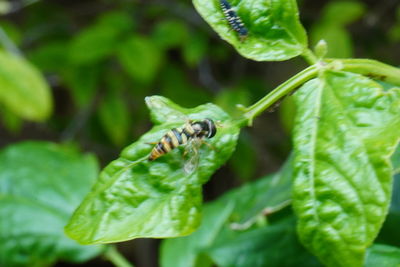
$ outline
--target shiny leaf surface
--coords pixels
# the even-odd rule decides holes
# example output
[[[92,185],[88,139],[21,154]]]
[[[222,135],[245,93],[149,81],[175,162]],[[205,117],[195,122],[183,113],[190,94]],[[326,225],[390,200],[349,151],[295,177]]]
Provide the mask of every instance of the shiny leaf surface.
[[[239,131],[226,113],[216,106],[211,104],[202,105],[191,109],[182,108],[165,98],[158,96],[154,96],[146,99],[155,126],[137,141],[123,150],[119,158],[108,165],[102,172],[98,181],[91,192],[76,211],[66,228],[67,233],[73,238],[84,244],[114,242],[143,237],[176,237],[190,234],[199,226],[201,213],[201,187],[209,178],[231,155],[235,147]],[[218,131],[214,138],[206,140],[213,148],[203,144],[200,150],[200,158],[199,167],[192,173],[188,174],[183,170],[184,158],[181,147],[173,150],[160,158],[152,162],[146,160],[153,146],[148,142],[157,142],[171,128],[183,126],[187,119],[200,120],[210,118],[219,122]]]
[[[264,219],[264,214],[273,212],[279,210],[290,201],[291,187],[291,164],[286,164],[282,171],[274,175],[269,175],[231,191],[225,194],[217,200],[205,205],[203,220],[200,229],[190,236],[163,241],[161,252],[161,267],[197,267],[209,254],[214,255],[216,263],[233,261],[239,257],[244,261],[248,263],[255,259],[265,263],[264,261],[266,254],[260,253],[270,251],[266,240],[262,241],[263,236],[258,235],[257,241],[252,240],[251,234],[246,235],[254,230],[263,232],[264,230],[256,226],[258,219]],[[253,242],[263,243],[263,248],[258,247],[261,251],[255,256],[253,256],[251,246],[249,246],[239,254],[233,254],[234,248],[229,252],[230,248],[224,250],[230,256],[224,255],[227,259],[222,259],[218,251],[213,252],[210,248],[214,246],[217,241],[222,247],[222,244],[228,245],[228,239],[235,239],[233,243],[241,242],[245,240],[247,245]],[[261,228],[267,227],[264,223]],[[295,238],[295,234],[291,237]],[[243,236],[244,240],[240,240]]]
[[[246,39],[241,42],[239,34],[233,30],[225,17],[218,0],[205,1],[199,0],[193,0],[194,5],[199,13],[222,38],[234,46],[242,56],[258,61],[273,61],[286,60],[297,56],[303,52],[307,45],[307,39],[305,31],[299,21],[297,5],[295,0],[230,0],[229,3],[243,22],[248,31],[248,35]]]
[[[268,266],[272,267],[277,266],[294,267],[298,266],[317,267],[323,266],[313,256],[306,252],[297,239],[296,232],[295,222],[294,218],[287,218],[270,225],[266,225],[245,231],[230,231],[214,243],[207,251],[215,263],[221,267],[228,267],[232,266],[239,267],[264,267]]]
[[[373,241],[382,225],[389,208],[392,184],[392,171],[389,159],[400,137],[400,89],[393,89],[386,91],[377,83],[360,75],[342,72],[326,71],[320,78],[309,81],[295,94],[298,108],[294,136],[295,145],[293,203],[298,219],[298,232],[303,243],[328,266],[362,266],[366,249]]]
[[[1,219],[0,236],[0,265],[9,267],[16,266],[46,266],[60,259],[71,261],[85,261],[95,256],[101,252],[101,247],[89,246],[82,246],[65,236],[63,228],[73,211],[82,200],[84,196],[90,189],[98,173],[98,166],[95,158],[90,155],[83,155],[71,148],[43,142],[27,142],[9,146],[0,152],[0,215]]]
[[[373,267],[377,266],[382,267],[392,267],[399,266],[400,264],[400,248],[386,245],[378,244],[374,244],[373,246],[368,249],[368,253],[367,254],[365,267]]]

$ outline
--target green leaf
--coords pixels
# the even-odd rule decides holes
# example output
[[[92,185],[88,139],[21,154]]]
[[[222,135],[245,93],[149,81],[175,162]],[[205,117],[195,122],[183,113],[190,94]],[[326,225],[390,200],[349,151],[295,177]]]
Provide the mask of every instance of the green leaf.
[[[384,267],[391,267],[400,266],[400,248],[384,245],[379,244],[374,244],[370,249],[369,247],[368,252],[366,258],[366,262],[365,267],[377,267],[375,266]]]
[[[400,224],[400,174],[394,176],[393,183],[393,189],[391,202],[389,212],[381,229],[375,243],[382,243],[394,246],[400,246],[400,231],[398,231],[398,227]]]
[[[256,171],[257,161],[257,157],[255,149],[255,145],[252,141],[251,137],[246,131],[242,131],[238,141],[237,147],[231,158],[229,162],[230,167],[234,172],[236,176],[243,180],[248,180],[255,176],[254,175]]]
[[[301,266],[313,267],[316,266],[321,267],[322,265],[316,261],[314,257],[305,251],[305,250],[297,240],[295,222],[294,218],[290,217],[272,224],[246,231],[230,231],[222,237],[222,236],[209,248],[206,251],[217,265],[221,267],[251,267],[280,266],[290,267]]]
[[[130,18],[127,14],[118,12],[111,12],[105,14],[94,24],[86,28],[77,35],[71,42],[69,52],[69,57],[72,64],[94,64],[110,56],[115,50],[123,36],[133,28],[133,24]]]
[[[61,72],[68,68],[72,68],[67,65],[67,56],[65,52],[68,48],[65,40],[62,41],[59,40],[55,41],[47,42],[40,46],[29,52],[29,58],[41,71],[48,72]]]
[[[72,148],[44,142],[24,142],[6,148],[0,152],[0,214],[2,226],[0,230],[0,265],[9,267],[16,266],[46,266],[60,259],[74,262],[87,260],[101,253],[101,247],[89,246],[82,246],[65,236],[63,228],[75,208],[81,201],[94,182],[98,172],[97,160],[91,155],[82,155]]]
[[[311,39],[313,44],[317,44],[320,40],[324,40],[328,44],[328,48],[327,52],[326,57],[335,58],[350,58],[353,54],[353,43],[351,37],[345,28],[329,23],[316,23],[314,27],[311,30]]]
[[[217,201],[217,202],[205,205],[204,210],[204,216],[201,227],[192,235],[185,237],[173,239],[168,239],[162,242],[161,249],[160,265],[163,267],[198,267],[198,263],[200,262],[199,254],[206,247],[211,245],[221,230],[228,220],[234,207],[233,202],[229,202]]]
[[[295,93],[297,108],[296,126],[294,130],[294,142],[295,148],[294,169],[293,206],[299,219],[298,230],[301,241],[328,266],[362,266],[366,249],[378,234],[389,208],[392,184],[392,172],[389,159],[399,139],[400,117],[400,90],[396,88],[386,91],[376,82],[357,74],[342,72],[326,71],[320,78],[309,81]]]
[[[153,121],[156,125],[136,142],[124,149],[118,159],[110,163],[102,172],[98,181],[91,192],[76,211],[65,229],[68,235],[84,244],[116,242],[141,237],[161,238],[183,236],[191,233],[200,225],[201,195],[201,187],[218,168],[227,161],[236,146],[239,130],[226,113],[213,104],[206,104],[190,109],[183,108],[160,96],[154,96],[146,99]],[[147,159],[154,145],[149,145],[148,142],[157,142],[171,128],[183,126],[187,119],[199,120],[209,118],[220,122],[216,136],[206,141],[215,149],[203,145],[200,150],[200,160],[198,168],[192,173],[185,173],[183,167],[184,159],[182,149],[175,149],[151,163]]]
[[[0,21],[0,26],[11,40],[14,44],[18,46],[21,44],[22,38],[22,34],[16,25],[13,23],[12,22],[3,20],[4,21]],[[4,44],[1,45],[4,46]]]
[[[221,242],[225,242],[226,238],[239,235],[249,229],[253,230],[257,219],[263,218],[264,214],[273,212],[279,210],[290,201],[291,187],[291,164],[286,164],[280,173],[266,176],[254,182],[249,183],[239,188],[232,190],[221,197],[217,200],[206,204],[204,210],[204,216],[200,229],[190,236],[163,241],[161,249],[161,267],[197,267],[199,262],[203,261],[206,253],[215,243],[217,239]],[[241,258],[252,257],[252,255],[243,253]],[[229,255],[230,259],[235,256]]]
[[[161,82],[162,86],[160,92],[164,96],[175,100],[177,104],[188,105],[198,105],[205,102],[210,101],[211,98],[209,94],[204,88],[196,86],[190,78],[189,80],[188,73],[181,68],[177,65],[171,63],[162,71]]]
[[[361,2],[357,1],[334,1],[328,3],[324,8],[322,18],[322,22],[325,23],[333,24],[337,26],[344,26],[353,22],[360,18],[364,14],[366,10],[365,4]]]
[[[22,119],[2,106],[0,106],[0,116],[5,128],[9,131],[13,133],[19,133],[23,124],[23,123]]]
[[[115,145],[123,145],[126,141],[130,131],[130,121],[129,110],[126,103],[123,95],[118,93],[114,91],[109,91],[105,98],[102,101],[99,107],[99,112],[100,122],[108,135]]]
[[[216,104],[220,106],[225,110],[233,117],[238,117],[242,114],[242,110],[238,109],[236,105],[239,104],[243,106],[247,106],[250,105],[251,101],[251,94],[249,91],[247,86],[243,87],[245,86],[237,88],[228,90],[229,89],[223,90],[222,89],[215,98],[215,100]]]
[[[193,67],[196,65],[200,63],[200,61],[204,58],[208,48],[208,41],[206,36],[200,32],[196,32],[191,34],[184,44],[182,50],[181,50],[183,58],[188,65],[188,66]]]
[[[353,43],[350,35],[345,27],[347,25],[357,20],[365,13],[366,9],[363,3],[356,1],[334,1],[329,3],[324,7],[322,18],[315,23],[311,30],[311,38],[313,45],[317,44],[320,40],[325,40],[328,45],[328,51],[325,57],[338,58],[344,58],[351,57],[353,53]]]
[[[81,65],[79,66],[70,66],[63,71],[62,72],[62,76],[66,84],[69,88],[75,104],[80,107],[84,107],[89,105],[94,99],[98,89],[101,77],[102,71],[102,65]]]
[[[185,23],[181,21],[177,20],[165,20],[156,25],[153,33],[152,34],[152,38],[159,48],[164,49],[168,49],[180,46],[186,42],[188,37],[188,30]]]
[[[305,31],[299,21],[297,5],[295,0],[230,0],[229,2],[243,22],[249,33],[246,40],[241,41],[237,33],[231,27],[228,23],[221,8],[219,0],[201,1],[203,0],[193,0],[194,5],[200,14],[223,39],[233,45],[242,56],[258,61],[277,61],[290,59],[301,54],[307,46],[307,39]]]
[[[35,121],[42,121],[46,119],[50,116],[52,109],[52,102],[50,89],[40,72],[32,65],[27,61],[22,58],[0,51],[0,102],[10,111],[24,119]]]
[[[120,45],[118,49],[117,56],[119,61],[130,76],[135,80],[142,83],[149,83],[153,81],[158,72],[163,60],[163,55],[159,49],[147,38],[139,36],[134,36],[129,39]]]

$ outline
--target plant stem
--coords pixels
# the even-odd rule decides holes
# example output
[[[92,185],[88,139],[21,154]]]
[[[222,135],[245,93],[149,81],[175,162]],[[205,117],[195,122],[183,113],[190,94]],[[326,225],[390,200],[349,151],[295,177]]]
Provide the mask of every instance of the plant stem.
[[[314,53],[308,48],[304,50],[302,54],[303,58],[311,65],[316,64],[318,61],[318,59]]]
[[[104,254],[103,255],[106,259],[113,263],[116,267],[134,267],[134,265],[128,262],[126,258],[124,258],[122,254],[119,253],[115,246],[111,245],[106,249],[106,250]]]
[[[252,124],[253,119],[265,110],[270,107],[277,102],[287,95],[291,93],[300,86],[312,78],[318,76],[319,67],[318,65],[314,65],[307,68],[282,84],[268,94],[260,100],[248,108],[244,108],[245,112],[239,120],[238,122],[239,126],[250,125]]]
[[[400,69],[374,60],[366,59],[328,59],[324,60],[327,64],[321,64],[317,63],[307,68],[279,86],[253,105],[246,108],[240,108],[245,112],[237,122],[238,126],[242,127],[246,125],[251,126],[253,119],[261,113],[276,103],[295,90],[300,86],[309,80],[317,76],[319,71],[324,68],[327,69],[347,71],[364,75],[374,79],[379,80],[398,86],[400,86]],[[302,55],[309,61],[313,62],[316,57],[310,50]]]
[[[337,61],[342,64],[342,70],[361,74],[369,77],[375,79],[380,80],[400,87],[400,69],[383,63],[378,61],[367,59],[345,59],[335,60],[330,59],[326,60],[332,62]]]

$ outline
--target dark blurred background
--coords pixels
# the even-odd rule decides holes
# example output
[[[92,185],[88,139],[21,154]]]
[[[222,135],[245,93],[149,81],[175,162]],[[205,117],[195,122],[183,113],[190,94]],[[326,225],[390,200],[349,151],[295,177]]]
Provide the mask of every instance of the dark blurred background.
[[[249,105],[307,66],[302,57],[285,62],[254,62],[239,56],[231,46],[220,39],[197,13],[190,1],[168,0],[148,1],[120,0],[51,0],[0,1],[1,25],[0,39],[13,42],[15,49],[42,71],[52,88],[55,109],[51,118],[43,124],[25,122],[10,113],[2,112],[0,116],[0,147],[26,139],[76,142],[85,151],[96,153],[103,167],[117,157],[121,149],[134,141],[151,127],[144,101],[144,96],[157,94],[165,96],[184,107],[192,107],[207,102],[214,102],[233,115],[237,114],[236,104]],[[325,39],[329,46],[328,57],[342,57],[373,58],[396,66],[400,65],[400,4],[398,0],[366,1],[340,1],[298,0],[301,20],[309,34],[311,46],[321,39]],[[275,112],[265,113],[256,120],[253,127],[242,131],[237,150],[229,163],[218,171],[204,188],[204,197],[206,201],[212,200],[231,188],[277,170],[291,150],[290,134],[293,112],[293,107],[289,97]],[[145,239],[118,244],[118,248],[136,266],[157,266],[159,240]],[[102,259],[96,259],[81,266],[113,266]],[[65,262],[56,266],[72,266]]]

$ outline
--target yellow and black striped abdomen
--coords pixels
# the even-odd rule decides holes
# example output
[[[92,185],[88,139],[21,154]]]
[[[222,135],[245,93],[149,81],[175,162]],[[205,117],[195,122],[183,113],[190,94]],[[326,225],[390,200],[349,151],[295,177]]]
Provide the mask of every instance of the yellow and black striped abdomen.
[[[186,124],[184,128],[183,129],[179,128],[174,128],[167,132],[155,146],[151,152],[150,157],[149,155],[149,160],[152,161],[169,152],[180,145],[185,144],[187,143],[189,139],[193,138],[195,132],[194,131],[190,124]]]

